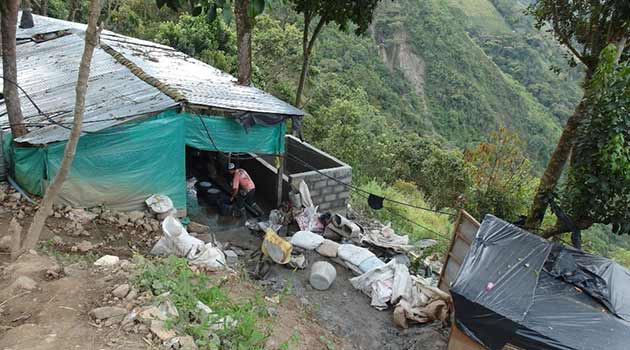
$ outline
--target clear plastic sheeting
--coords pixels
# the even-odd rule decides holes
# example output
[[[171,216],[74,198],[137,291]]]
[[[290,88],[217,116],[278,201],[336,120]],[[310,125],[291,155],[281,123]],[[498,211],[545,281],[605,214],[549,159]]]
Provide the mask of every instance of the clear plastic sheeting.
[[[618,350],[627,349],[630,342],[630,323],[628,319],[630,308],[630,272],[609,259],[588,254],[550,242],[488,214],[483,222],[469,251],[451,291],[455,307],[455,318],[459,328],[472,338],[492,350],[498,350],[509,344],[527,350],[552,349],[575,350],[588,350],[597,349]]]

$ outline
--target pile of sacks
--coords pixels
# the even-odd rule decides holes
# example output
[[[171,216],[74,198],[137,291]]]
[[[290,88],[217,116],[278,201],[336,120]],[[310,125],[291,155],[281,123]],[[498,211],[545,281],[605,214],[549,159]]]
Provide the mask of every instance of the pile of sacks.
[[[352,244],[341,244],[315,233],[307,231],[299,231],[292,236],[290,240],[291,245],[306,250],[313,250],[348,268],[359,276],[351,279],[351,283],[356,289],[360,290],[371,298],[371,305],[380,310],[386,309],[390,306],[394,306],[394,321],[397,326],[407,328],[407,320],[424,323],[436,320],[444,321],[448,318],[450,301],[450,295],[430,285],[430,281],[418,276],[411,275],[406,265],[399,263],[395,258],[386,264],[368,249]]]
[[[371,305],[380,310],[384,310],[390,305],[394,307],[393,318],[396,325],[402,328],[407,328],[409,319],[422,324],[437,320],[445,322],[449,314],[450,296],[438,288],[431,286],[430,282],[418,276],[411,275],[407,267],[393,259],[389,263],[375,268],[357,277],[350,279],[351,284],[356,288],[371,297]]]
[[[184,257],[188,259],[190,264],[205,268],[211,271],[222,269],[226,266],[226,259],[225,254],[211,243],[205,243],[199,239],[190,235],[178,219],[172,216],[167,216],[162,223],[163,236],[155,245],[149,254],[160,256],[174,255],[180,257]]]

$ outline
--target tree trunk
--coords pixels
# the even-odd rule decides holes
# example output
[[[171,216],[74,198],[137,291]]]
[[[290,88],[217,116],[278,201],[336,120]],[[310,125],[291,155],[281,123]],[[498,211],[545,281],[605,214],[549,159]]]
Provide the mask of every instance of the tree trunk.
[[[76,12],[77,12],[79,4],[79,0],[69,0],[69,11],[67,20],[70,21],[75,21]]]
[[[3,74],[4,79],[3,84],[3,94],[9,121],[11,125],[12,138],[14,139],[27,134],[27,130],[23,122],[23,117],[19,99],[17,83],[16,44],[16,34],[17,18],[19,6],[19,0],[4,0],[0,2],[1,21],[0,26],[2,41],[2,52]]]
[[[563,169],[571,153],[578,127],[584,116],[586,105],[586,95],[577,106],[572,116],[569,118],[556,147],[541,179],[526,222],[526,227],[533,229],[539,228],[541,224],[548,206],[548,197],[554,190],[562,174]]]
[[[95,47],[98,45],[98,40],[99,32],[98,23],[101,6],[101,0],[91,0],[89,12],[88,25],[85,36],[85,45],[80,64],[78,78],[76,88],[76,95],[73,126],[67,143],[65,148],[64,155],[59,171],[47,189],[45,194],[26,235],[25,241],[21,250],[23,252],[34,248],[38,241],[46,219],[51,211],[54,200],[59,193],[72,164],[81,132],[85,107],[85,98],[87,90],[91,63]]]
[[[40,7],[40,9],[39,14],[43,16],[48,16],[48,0],[41,0]]]
[[[313,33],[310,39],[308,37],[309,28],[311,19],[309,14],[305,13],[304,16],[305,21],[305,25],[303,35],[303,59],[300,77],[297,88],[296,94],[295,107],[301,108],[304,86],[306,82],[307,76],[310,60],[310,58],[314,44],[318,36],[326,22],[325,18],[321,18],[313,32]]]
[[[249,0],[235,0],[235,18],[237,37],[237,61],[238,83],[241,85],[249,86],[251,83],[252,57],[251,47],[252,25],[252,20],[248,14],[247,10],[249,4]]]

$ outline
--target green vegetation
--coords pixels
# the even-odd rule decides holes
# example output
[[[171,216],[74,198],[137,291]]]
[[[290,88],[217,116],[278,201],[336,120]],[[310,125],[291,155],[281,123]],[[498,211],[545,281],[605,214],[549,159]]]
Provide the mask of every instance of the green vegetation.
[[[159,300],[159,296],[169,292],[168,297],[178,310],[179,316],[175,319],[169,320],[169,324],[180,334],[192,335],[200,349],[264,349],[264,345],[269,333],[268,322],[262,322],[268,319],[269,315],[261,296],[252,289],[252,296],[243,301],[243,294],[237,302],[226,294],[222,287],[227,279],[212,276],[204,273],[195,273],[188,267],[186,259],[172,256],[162,260],[150,261],[140,257],[136,257],[139,263],[139,269],[133,280],[134,284],[143,291],[149,291]],[[197,307],[197,302],[201,302],[211,309],[213,313],[208,313]]]
[[[536,183],[534,179],[546,164],[565,123],[582,97],[580,85],[584,72],[567,64],[567,51],[555,42],[553,36],[535,28],[536,20],[523,14],[530,0],[398,0],[380,2],[371,27],[361,37],[354,34],[355,27],[325,26],[314,45],[302,100],[306,113],[303,132],[307,141],[353,165],[355,183],[366,190],[412,204],[448,210],[464,207],[479,219],[488,212],[513,221],[526,212]],[[141,0],[110,0],[104,10],[107,28],[127,34],[168,44],[218,68],[236,74],[236,32],[234,24],[219,16],[213,21],[156,7],[154,2]],[[288,102],[295,101],[302,63],[304,18],[288,5],[278,3],[254,19],[252,45],[252,83]],[[410,234],[413,239],[438,238],[443,249],[452,224],[448,216],[385,203],[391,210],[370,211],[364,198],[353,194],[352,205],[394,225],[397,231]],[[591,251],[623,258],[625,245],[616,240],[604,238],[604,226],[584,235],[595,243],[586,247]],[[65,18],[67,14],[63,1],[51,0],[51,15]],[[429,231],[411,223],[402,217],[426,226]]]

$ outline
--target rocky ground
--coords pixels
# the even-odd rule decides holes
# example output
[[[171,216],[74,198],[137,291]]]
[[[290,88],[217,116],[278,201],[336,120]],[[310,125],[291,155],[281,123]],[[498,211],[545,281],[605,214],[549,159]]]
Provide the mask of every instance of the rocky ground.
[[[56,207],[45,228],[38,249],[23,256],[12,264],[9,259],[10,238],[8,234],[9,222],[15,218],[23,227],[27,227],[36,209],[19,195],[0,183],[0,350],[36,349],[195,349],[190,338],[175,334],[163,322],[164,308],[151,293],[136,286],[130,279],[137,271],[134,255],[145,255],[162,235],[159,220],[146,212],[117,213],[102,209],[78,210],[67,207]],[[338,267],[338,279],[329,291],[316,291],[309,287],[305,270],[295,271],[275,265],[263,281],[253,281],[247,277],[246,268],[254,262],[248,255],[260,245],[260,240],[244,230],[214,235],[204,232],[207,228],[191,226],[190,231],[199,231],[198,237],[206,240],[217,239],[238,252],[239,265],[232,270],[218,273],[227,282],[220,288],[234,300],[256,293],[262,296],[269,316],[261,327],[267,330],[266,349],[415,349],[438,350],[446,349],[447,330],[438,324],[399,330],[391,323],[391,311],[378,311],[370,307],[368,298],[352,288],[347,280],[352,274]],[[95,266],[94,262],[104,255],[117,256],[120,260],[110,266]],[[159,306],[160,312],[151,311]],[[312,263],[317,257],[309,257]]]

